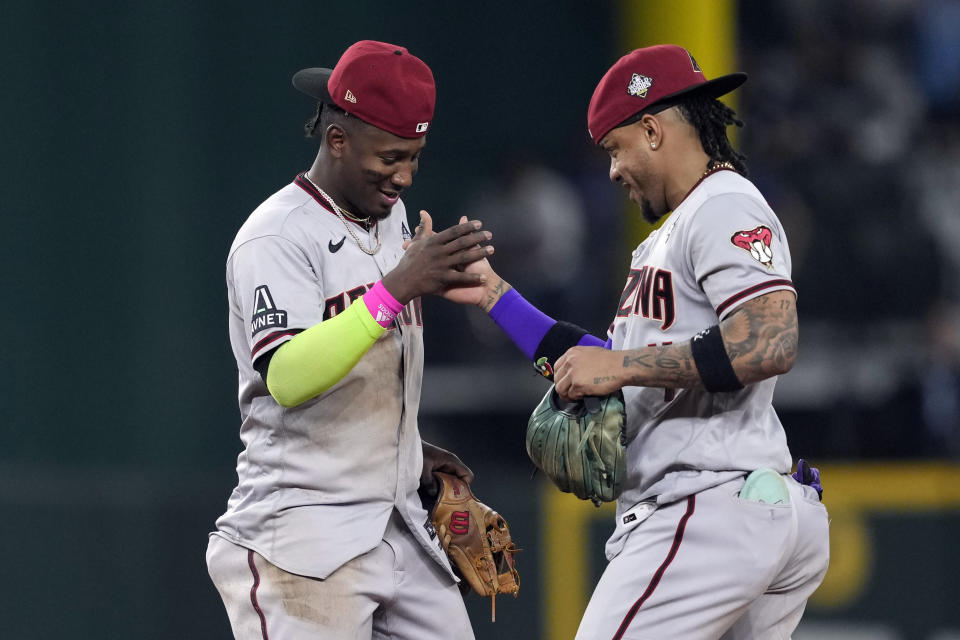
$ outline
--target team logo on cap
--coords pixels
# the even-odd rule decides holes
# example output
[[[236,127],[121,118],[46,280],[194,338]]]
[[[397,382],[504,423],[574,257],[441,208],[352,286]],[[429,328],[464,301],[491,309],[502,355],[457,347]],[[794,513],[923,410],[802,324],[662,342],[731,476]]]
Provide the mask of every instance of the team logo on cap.
[[[352,91],[348,90],[347,89],[344,99],[349,102],[356,104],[357,100]]]
[[[702,73],[702,71],[695,59],[688,51],[687,54],[689,56],[692,66],[693,70],[698,73]]]
[[[416,126],[416,132],[419,133],[423,133],[427,131],[429,124],[428,122],[421,122],[423,123],[418,123]]]
[[[646,98],[648,90],[653,85],[653,79],[649,77],[640,74],[634,73],[628,85],[627,90],[627,94],[641,98]]]
[[[737,231],[731,238],[731,242],[736,246],[747,251],[756,260],[769,269],[773,269],[773,253],[771,248],[772,236],[771,230],[767,227],[762,225],[752,230],[746,231]]]

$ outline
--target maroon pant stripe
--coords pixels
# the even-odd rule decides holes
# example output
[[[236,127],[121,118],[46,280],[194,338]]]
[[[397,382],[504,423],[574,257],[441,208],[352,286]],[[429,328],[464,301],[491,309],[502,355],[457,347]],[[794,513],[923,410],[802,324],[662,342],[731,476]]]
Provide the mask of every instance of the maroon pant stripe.
[[[264,640],[269,640],[266,625],[265,616],[259,605],[257,597],[257,590],[260,583],[260,577],[254,561],[254,552],[248,549],[248,564],[252,573],[254,580],[250,593],[251,602],[255,610],[259,617],[261,626],[262,636]]]
[[[679,521],[672,545],[666,558],[654,574],[645,591],[639,599],[629,609],[612,640],[621,640],[626,630],[642,604],[650,597],[658,585],[667,568],[676,555],[682,540],[686,524],[694,512],[695,504],[695,496],[691,495],[687,499],[687,510]]]

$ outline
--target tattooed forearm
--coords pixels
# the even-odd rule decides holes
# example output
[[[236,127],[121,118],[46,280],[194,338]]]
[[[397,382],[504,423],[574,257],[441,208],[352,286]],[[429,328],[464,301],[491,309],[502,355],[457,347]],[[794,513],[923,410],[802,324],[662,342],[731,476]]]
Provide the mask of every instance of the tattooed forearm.
[[[490,290],[488,290],[486,298],[479,305],[485,312],[489,312],[496,303],[508,289],[509,285],[501,278],[497,284]]]
[[[652,360],[652,354],[647,353],[640,351],[642,352],[626,352],[629,354],[624,357],[623,366],[624,368],[635,367],[642,367],[651,368],[653,367]],[[630,355],[632,354],[639,354],[637,355]]]
[[[794,293],[787,291],[778,291],[759,297],[744,304],[722,322],[721,329],[727,351],[738,379],[746,385],[789,371],[796,357],[798,345],[798,328]]]
[[[691,388],[700,386],[700,382],[688,343],[659,346],[625,352],[623,366],[627,370],[627,376],[630,385],[670,388]]]
[[[721,323],[721,333],[736,376],[744,384],[750,384],[789,371],[796,357],[798,342],[798,329],[794,293],[787,291],[779,291],[761,296],[742,305]],[[628,385],[669,388],[703,388],[689,342],[650,347],[624,352],[622,365]]]

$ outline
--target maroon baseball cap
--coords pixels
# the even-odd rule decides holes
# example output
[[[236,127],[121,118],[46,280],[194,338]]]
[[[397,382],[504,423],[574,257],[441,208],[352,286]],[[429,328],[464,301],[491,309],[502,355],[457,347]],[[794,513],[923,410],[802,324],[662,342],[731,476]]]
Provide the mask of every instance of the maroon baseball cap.
[[[426,134],[433,116],[436,92],[433,74],[426,64],[403,47],[378,41],[364,40],[351,45],[343,54],[334,68],[307,68],[296,73],[292,80],[294,87],[322,102],[334,105],[374,126],[404,138],[419,138]]]
[[[599,143],[609,131],[642,112],[651,112],[653,107],[665,108],[677,103],[680,98],[699,92],[716,98],[737,88],[747,80],[747,74],[738,72],[707,80],[693,56],[684,48],[674,45],[657,45],[635,50],[622,57],[607,71],[594,91],[588,110],[588,131],[595,143]]]

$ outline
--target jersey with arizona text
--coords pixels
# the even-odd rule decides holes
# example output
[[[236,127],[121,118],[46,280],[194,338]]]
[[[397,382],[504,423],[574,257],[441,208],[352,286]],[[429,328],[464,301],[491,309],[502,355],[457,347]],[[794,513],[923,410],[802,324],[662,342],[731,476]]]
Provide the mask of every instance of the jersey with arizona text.
[[[654,231],[632,254],[631,268],[609,336],[615,351],[686,342],[701,330],[716,324],[748,300],[778,290],[795,291],[791,279],[791,259],[785,235],[779,220],[753,184],[732,170],[719,170],[699,182],[659,229]],[[769,378],[734,392],[712,393],[702,389],[669,389],[629,386],[623,388],[626,405],[628,449],[626,487],[618,502],[618,526],[606,549],[610,558],[620,551],[625,531],[620,515],[639,502],[654,499],[663,505],[765,466],[787,474],[792,464],[785,433],[771,403],[777,378]]]
[[[426,551],[449,572],[449,562],[423,526],[427,518],[417,494],[422,464],[422,447],[417,422],[423,367],[422,317],[419,298],[412,301],[346,376],[327,391],[293,408],[284,408],[273,399],[253,363],[302,331],[342,312],[398,264],[403,254],[402,242],[411,237],[403,203],[398,201],[389,216],[369,230],[357,223],[340,219],[303,175],[270,197],[250,215],[233,242],[226,265],[230,338],[239,373],[240,436],[244,446],[237,463],[238,482],[214,533],[265,556],[271,563],[291,573],[324,578],[346,562],[374,548],[380,541],[395,506]],[[345,225],[349,224],[360,242],[375,244],[377,236],[383,245],[373,256],[363,252]]]

